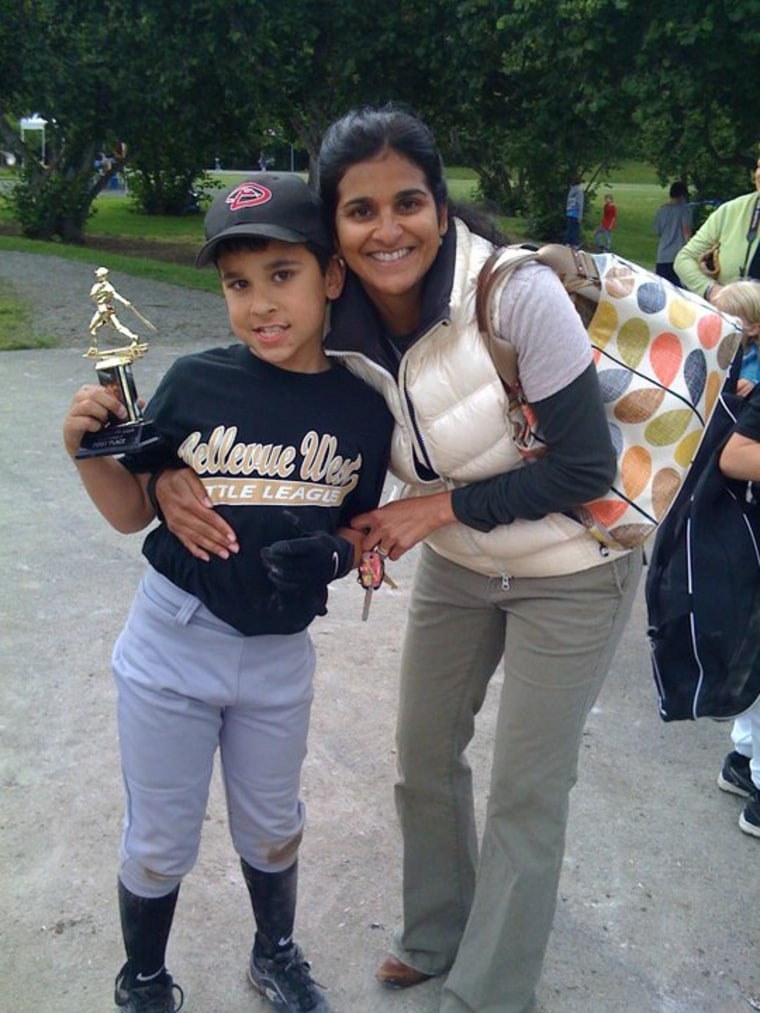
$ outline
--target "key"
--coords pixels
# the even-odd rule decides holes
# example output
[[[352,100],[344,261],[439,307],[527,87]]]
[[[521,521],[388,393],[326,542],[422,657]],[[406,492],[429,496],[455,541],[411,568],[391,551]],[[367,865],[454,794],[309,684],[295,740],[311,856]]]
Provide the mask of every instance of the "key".
[[[362,613],[362,621],[367,621],[374,591],[381,587],[384,582],[395,588],[396,584],[385,572],[384,562],[385,554],[377,549],[363,553],[356,578],[365,591]]]
[[[372,603],[373,589],[370,587],[366,589],[364,599],[362,613],[361,617],[362,621],[367,621]]]

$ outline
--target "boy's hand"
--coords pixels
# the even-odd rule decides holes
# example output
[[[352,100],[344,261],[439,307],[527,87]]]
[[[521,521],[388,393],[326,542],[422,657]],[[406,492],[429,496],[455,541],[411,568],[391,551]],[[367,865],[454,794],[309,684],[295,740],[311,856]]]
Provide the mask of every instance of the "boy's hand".
[[[212,554],[227,560],[232,552],[236,554],[239,550],[236,534],[230,526],[215,510],[198,475],[190,468],[166,469],[159,475],[155,485],[155,496],[167,527],[194,557],[208,562]]]
[[[88,384],[81,387],[74,396],[63,423],[63,435],[65,448],[73,459],[80,448],[82,437],[89,432],[97,432],[105,426],[111,414],[123,421],[127,416],[127,412],[120,400],[103,385]]]
[[[304,530],[297,515],[291,511],[284,511],[284,517],[290,524],[297,537],[281,540],[261,549],[261,557],[270,580],[276,588],[271,600],[271,607],[277,610],[297,608],[305,615],[322,616],[327,613],[327,585],[333,580],[346,575],[353,568],[355,556],[355,544],[347,538],[322,532],[299,535]]]
[[[316,585],[306,588],[299,588],[297,592],[291,591],[286,592],[277,588],[272,592],[269,602],[270,609],[276,613],[286,612],[292,614],[297,613],[310,621],[317,616],[323,616],[327,614],[327,603],[328,593],[326,585]]]
[[[278,541],[261,550],[261,557],[269,578],[278,590],[296,593],[304,592],[308,589],[324,589],[328,583],[349,573],[354,563],[354,546],[349,540],[337,535],[331,535],[325,532],[317,532],[302,537]]]

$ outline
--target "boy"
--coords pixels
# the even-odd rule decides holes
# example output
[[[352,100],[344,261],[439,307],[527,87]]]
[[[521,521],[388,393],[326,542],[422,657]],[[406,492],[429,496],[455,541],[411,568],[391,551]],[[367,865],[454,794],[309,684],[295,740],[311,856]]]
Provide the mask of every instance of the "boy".
[[[126,962],[116,978],[115,1003],[130,1013],[175,1013],[184,998],[163,964],[180,882],[197,856],[215,750],[220,749],[231,832],[252,904],[257,929],[248,969],[251,983],[279,1009],[330,1013],[293,938],[298,852],[305,816],[298,792],[313,691],[314,651],[307,629],[315,615],[325,614],[328,582],[349,572],[360,556],[359,538],[347,527],[351,517],[378,504],[387,463],[392,421],[381,397],[340,367],[332,368],[322,349],[326,303],[341,294],[344,276],[316,195],[295,175],[260,173],[216,198],[205,219],[206,239],[195,263],[217,265],[233,333],[242,343],[180,358],[167,373],[145,411],[163,437],[163,448],[122,459],[102,457],[74,461],[87,492],[108,521],[122,532],[141,530],[156,517],[149,494],[149,473],[173,459],[196,470],[218,512],[233,523],[239,539],[226,560],[194,558],[161,523],[149,533],[142,548],[149,565],[113,654],[121,755],[127,798],[118,889]],[[89,385],[77,392],[64,422],[64,445],[74,459],[84,432],[99,430],[111,412],[123,419],[123,406],[104,388]]]
[[[601,223],[597,228],[594,235],[595,243],[599,252],[611,252],[612,234],[616,224],[616,218],[617,212],[612,193],[605,194]]]
[[[579,250],[581,243],[581,225],[583,218],[585,195],[579,175],[574,175],[567,193],[565,213],[565,233],[563,239],[564,244]]]
[[[688,204],[688,189],[683,181],[677,179],[669,188],[669,201],[661,206],[657,211],[654,220],[654,231],[658,238],[658,244],[656,254],[656,273],[678,287],[684,287],[674,268],[675,257],[692,235],[692,209]]]

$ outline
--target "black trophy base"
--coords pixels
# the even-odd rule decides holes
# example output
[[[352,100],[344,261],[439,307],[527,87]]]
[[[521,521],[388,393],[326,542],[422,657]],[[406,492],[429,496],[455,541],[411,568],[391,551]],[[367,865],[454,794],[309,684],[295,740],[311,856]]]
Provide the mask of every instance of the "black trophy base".
[[[136,453],[153,444],[159,442],[160,438],[152,422],[138,421],[109,426],[95,433],[87,433],[82,439],[79,450],[75,456],[79,459],[110,455],[131,454]]]

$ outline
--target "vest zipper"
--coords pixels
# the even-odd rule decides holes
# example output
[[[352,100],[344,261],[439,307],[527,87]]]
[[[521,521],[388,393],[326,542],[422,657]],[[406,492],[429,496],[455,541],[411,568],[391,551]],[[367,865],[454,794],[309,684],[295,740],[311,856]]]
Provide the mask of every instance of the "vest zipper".
[[[399,361],[397,385],[405,406],[410,432],[413,437],[413,453],[420,458],[423,465],[433,474],[441,478],[431,462],[425,443],[425,439],[416,421],[416,416],[414,406],[408,391],[406,380],[406,360],[410,350],[409,348],[402,356]],[[433,323],[427,330],[411,347],[416,349],[438,326],[449,327],[451,321],[447,318],[441,318]]]

